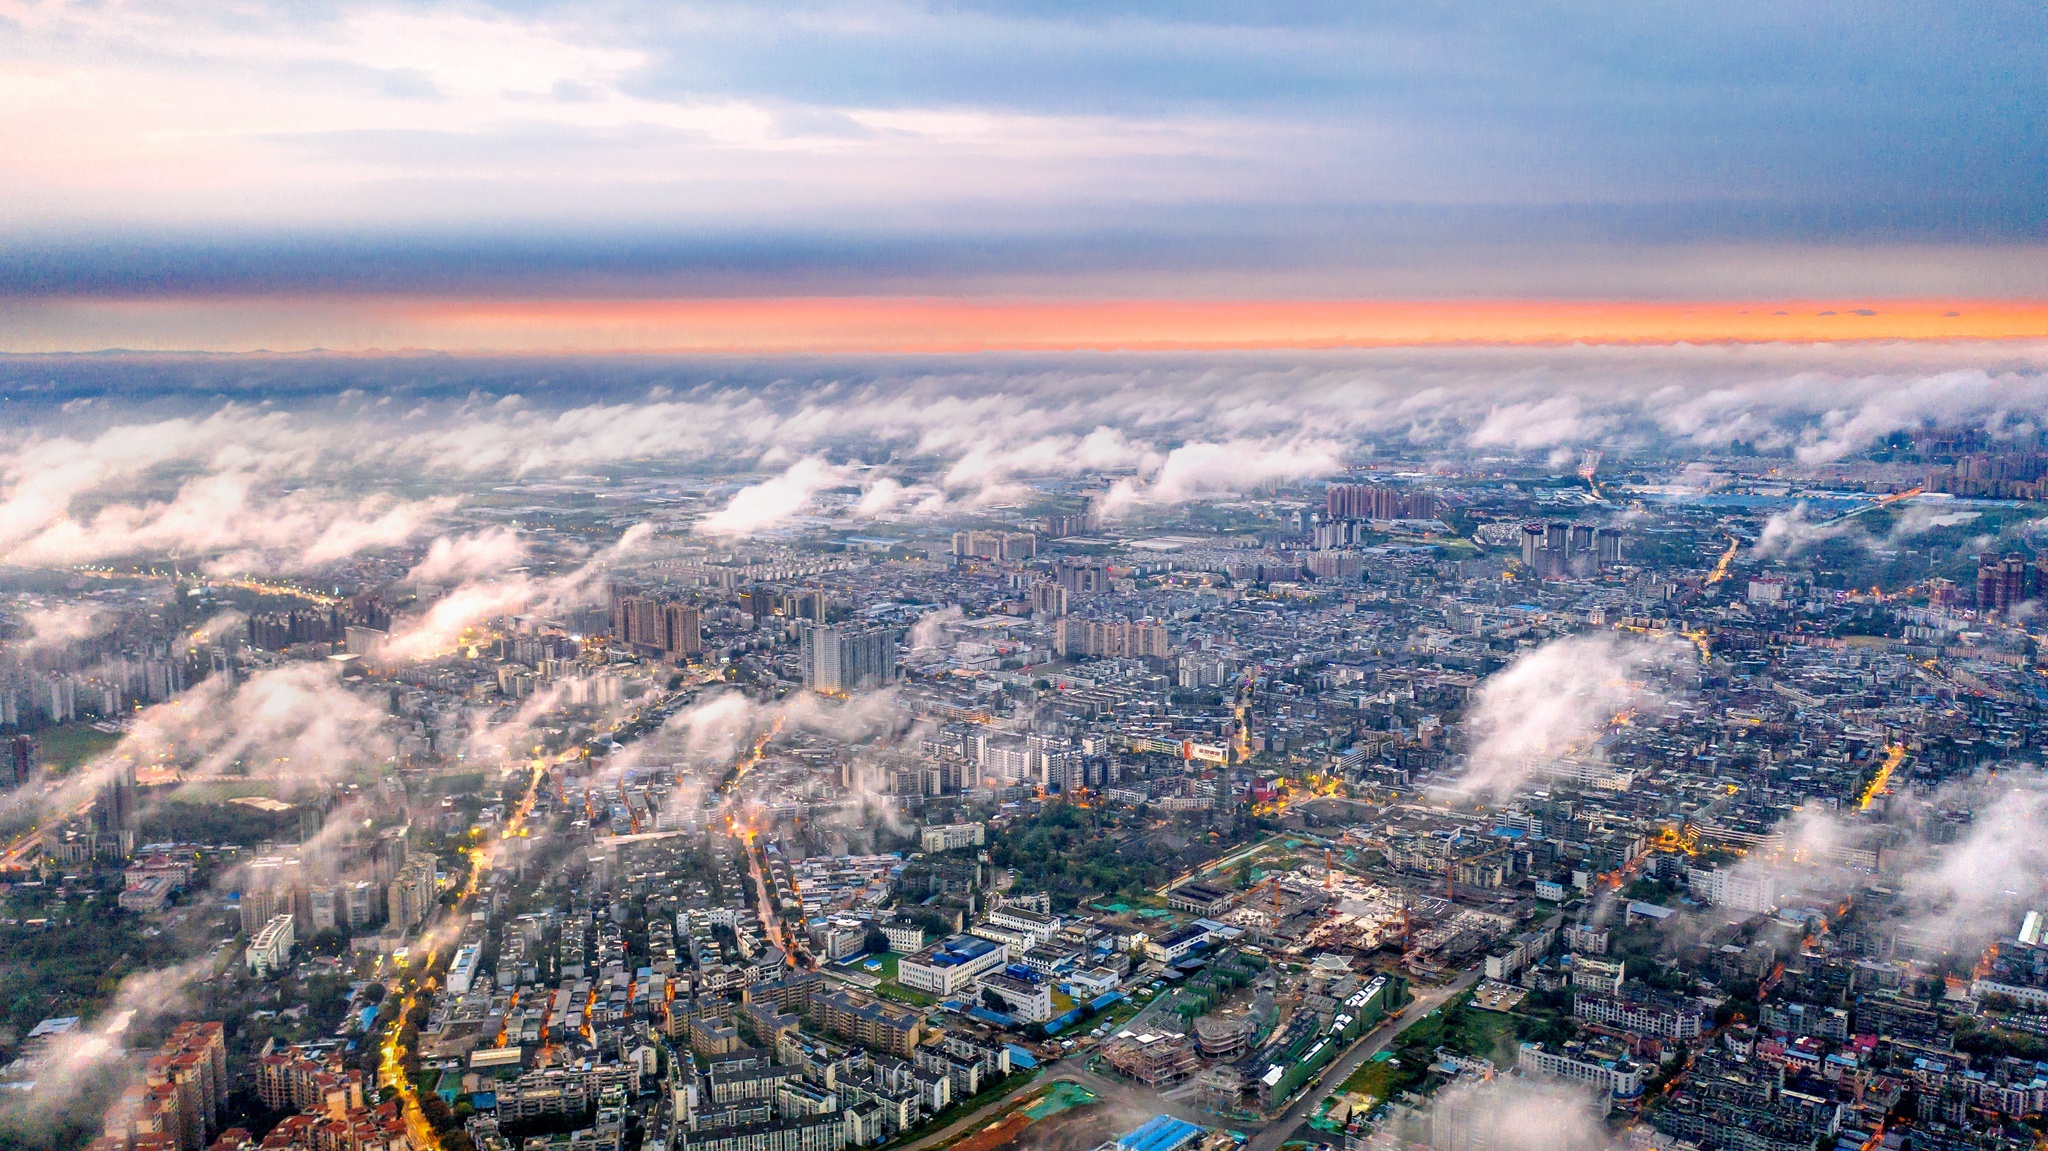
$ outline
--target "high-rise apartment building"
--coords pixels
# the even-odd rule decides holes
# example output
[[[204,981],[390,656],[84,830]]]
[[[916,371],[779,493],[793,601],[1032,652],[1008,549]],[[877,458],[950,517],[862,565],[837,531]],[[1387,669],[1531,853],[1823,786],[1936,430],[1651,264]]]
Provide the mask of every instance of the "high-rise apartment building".
[[[1035,557],[1037,553],[1037,538],[1035,534],[977,530],[955,532],[953,536],[953,554],[960,558],[973,557],[984,558],[1005,562],[1012,562]]]
[[[1069,594],[1066,588],[1055,582],[1041,582],[1033,585],[1031,592],[1031,606],[1034,613],[1056,618],[1065,616],[1069,609]]]
[[[1371,519],[1433,519],[1437,513],[1437,499],[1435,493],[1427,491],[1410,491],[1382,485],[1337,484],[1330,487],[1326,494],[1326,512],[1330,518],[1342,520]]]
[[[136,775],[132,764],[123,764],[100,786],[93,809],[93,825],[103,844],[111,841],[118,844],[118,853],[124,857],[133,853],[139,818]]]
[[[0,787],[17,787],[27,782],[32,776],[40,761],[40,748],[36,740],[28,735],[15,735],[0,743]]]
[[[1082,560],[1062,560],[1055,569],[1055,581],[1072,596],[1092,595],[1107,592],[1110,587],[1110,576],[1107,564]]]
[[[1061,656],[1083,656],[1125,658],[1168,658],[1170,639],[1165,626],[1149,621],[1104,621],[1065,617],[1056,621],[1054,630],[1055,652]]]
[[[1985,612],[2005,612],[2041,595],[2044,588],[2048,588],[2048,560],[2039,560],[2029,563],[2023,555],[2012,553],[1995,559],[1988,556],[1981,558],[1977,579],[1976,606]]]
[[[854,630],[835,625],[813,625],[805,628],[801,639],[800,658],[806,687],[825,694],[839,694],[884,686],[894,681],[896,670],[896,642],[894,634],[886,629],[868,629]]]
[[[1521,559],[1524,566],[1544,577],[1593,574],[1619,563],[1622,551],[1622,533],[1618,528],[1559,522],[1540,523],[1532,522],[1524,525],[1521,536]]]
[[[429,856],[411,857],[391,883],[387,896],[387,917],[392,927],[405,931],[425,920],[433,905],[436,893],[435,880],[435,860]]]
[[[662,638],[664,653],[671,656],[701,654],[703,650],[701,613],[698,608],[687,604],[672,602],[662,606]]]
[[[701,611],[693,605],[637,594],[627,594],[614,586],[612,594],[612,633],[614,639],[643,655],[670,658],[699,654],[702,649]]]
[[[1075,514],[1056,514],[1047,517],[1044,524],[1044,534],[1049,538],[1057,539],[1084,535],[1099,528],[1099,518],[1091,511]]]

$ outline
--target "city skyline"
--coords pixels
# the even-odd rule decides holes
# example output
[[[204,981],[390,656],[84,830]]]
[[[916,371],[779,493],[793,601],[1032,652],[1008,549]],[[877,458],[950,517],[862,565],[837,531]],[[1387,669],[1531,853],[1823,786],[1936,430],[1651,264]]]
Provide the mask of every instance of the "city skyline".
[[[1440,4],[648,0],[0,0],[0,1149],[18,1151],[2041,1151],[2048,1121],[2048,12],[2040,3]]]

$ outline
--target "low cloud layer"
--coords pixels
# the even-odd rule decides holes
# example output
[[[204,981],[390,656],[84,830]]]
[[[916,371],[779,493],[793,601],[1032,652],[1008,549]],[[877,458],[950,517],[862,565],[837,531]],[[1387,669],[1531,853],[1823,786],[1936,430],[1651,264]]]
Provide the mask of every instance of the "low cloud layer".
[[[717,370],[689,361],[598,361],[560,366],[565,380],[536,380],[534,370],[477,364],[458,387],[402,363],[379,369],[380,389],[317,390],[328,366],[264,367],[260,384],[234,383],[215,360],[163,369],[182,383],[151,398],[152,409],[198,409],[162,419],[124,416],[135,404],[98,403],[128,390],[127,364],[61,364],[65,394],[92,402],[17,408],[0,474],[0,557],[20,564],[73,564],[165,556],[211,570],[303,570],[379,549],[432,546],[419,578],[455,584],[519,553],[509,533],[460,528],[453,495],[421,492],[414,480],[456,487],[661,462],[736,483],[696,526],[710,538],[739,538],[821,510],[853,517],[951,514],[1018,499],[1035,478],[1098,480],[1111,513],[1335,476],[1354,463],[1474,453],[1565,463],[1586,448],[1606,452],[1611,473],[1643,454],[1708,451],[1739,443],[1817,470],[1927,422],[2012,437],[2048,422],[2048,379],[2039,349],[2022,345],[1894,345],[1862,347],[1452,349],[1193,358],[1053,357],[1008,362],[871,360],[825,366],[761,361],[720,382],[701,382]],[[1789,515],[1766,546],[1787,551],[1811,536]],[[0,367],[0,380],[38,369],[23,361]],[[199,399],[223,394],[265,396],[260,402]]]
[[[1676,641],[1639,638],[1629,634],[1593,633],[1556,639],[1524,655],[1482,682],[1466,723],[1470,742],[1467,766],[1459,778],[1459,787],[1472,794],[1502,796],[1521,788],[1534,777],[1538,765],[1564,755],[1587,752],[1599,734],[1630,711],[1662,697],[1658,673],[1680,665],[1692,657],[1692,649]]]

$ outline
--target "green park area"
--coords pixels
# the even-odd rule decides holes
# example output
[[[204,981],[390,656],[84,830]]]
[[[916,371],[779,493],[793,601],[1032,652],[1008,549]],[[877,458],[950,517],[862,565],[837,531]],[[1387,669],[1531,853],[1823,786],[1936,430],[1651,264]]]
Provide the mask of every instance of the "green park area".
[[[70,723],[36,732],[33,737],[39,745],[42,762],[48,770],[60,774],[69,771],[119,744],[121,733],[101,731],[85,723]]]

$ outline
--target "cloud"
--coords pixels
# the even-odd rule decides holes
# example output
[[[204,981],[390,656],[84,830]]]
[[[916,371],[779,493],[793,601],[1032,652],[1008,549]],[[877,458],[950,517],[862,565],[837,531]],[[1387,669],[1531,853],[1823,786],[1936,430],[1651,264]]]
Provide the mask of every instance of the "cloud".
[[[24,614],[21,627],[25,634],[12,643],[16,658],[26,658],[35,651],[67,647],[76,642],[103,634],[112,627],[114,620],[112,615],[90,604],[76,603],[63,603],[50,606],[33,608]]]
[[[931,652],[947,643],[945,629],[965,616],[959,605],[947,605],[939,609],[921,615],[909,632],[904,646],[910,652]]]
[[[815,455],[798,460],[779,476],[740,489],[722,509],[699,522],[696,530],[707,535],[735,537],[750,535],[785,523],[806,509],[819,491],[848,481],[846,469],[834,467]]]
[[[69,565],[142,555],[218,557],[226,553],[243,562],[261,562],[256,553],[277,552],[284,567],[315,565],[406,542],[456,505],[451,497],[403,500],[379,492],[353,498],[322,488],[283,490],[287,483],[326,470],[330,475],[342,469],[328,454],[346,450],[347,436],[297,423],[281,412],[258,413],[230,403],[205,417],[113,426],[90,440],[28,433],[0,468],[0,554],[28,565]],[[172,484],[168,499],[156,493]]]
[[[2038,771],[2017,770],[1943,787],[1932,796],[1934,810],[1968,810],[1972,818],[1956,842],[1932,848],[1930,862],[1907,873],[1901,888],[1918,906],[1917,925],[1968,944],[2014,933],[2020,913],[2035,908],[2048,887],[2048,840],[2040,832],[2048,818],[2048,779]]]
[[[1946,506],[1945,501],[1916,501],[1903,504],[1899,515],[1882,537],[1873,535],[1865,525],[1866,516],[1839,517],[1832,521],[1813,522],[1806,502],[1797,503],[1792,509],[1771,514],[1752,549],[1758,558],[1789,558],[1830,539],[1847,539],[1871,549],[1894,546],[1912,538],[1941,528],[1956,526],[1982,517],[1980,512]]]
[[[1869,538],[1857,518],[1838,519],[1831,522],[1814,522],[1809,517],[1807,504],[1801,501],[1788,511],[1777,512],[1769,516],[1753,548],[1754,554],[1760,558],[1788,558],[1830,539],[1855,538],[1868,544]]]
[[[1574,444],[1595,440],[1608,429],[1608,421],[1585,412],[1578,396],[1564,394],[1531,401],[1499,405],[1491,409],[1469,437],[1471,445],[1478,448],[1507,447],[1522,451]]]
[[[1773,827],[1779,846],[1752,851],[1728,866],[1746,877],[1773,881],[1780,906],[1827,906],[1871,882],[1870,869],[1862,863],[1863,853],[1876,852],[1883,882],[1904,897],[1899,911],[1906,923],[1941,946],[1959,953],[1972,953],[1998,937],[2013,935],[2024,912],[2036,908],[2048,886],[2048,845],[2039,834],[2042,819],[2048,819],[2048,778],[2035,768],[2005,768],[1988,774],[1946,781],[1932,787],[1895,779],[1889,798],[1873,810],[1831,809],[1813,803],[1796,810]]]
[[[896,509],[909,495],[911,490],[894,478],[883,477],[867,487],[854,507],[855,516],[870,518],[886,514]]]
[[[453,652],[464,632],[496,617],[523,613],[529,606],[544,597],[538,581],[516,574],[497,579],[482,579],[466,583],[435,600],[422,612],[395,620],[388,637],[379,647],[377,658],[390,664],[430,659]]]
[[[513,571],[496,574],[489,561],[515,555],[502,532],[448,542],[437,562],[430,547],[428,560],[440,571],[455,575],[466,567],[476,574],[418,612],[393,621],[391,633],[379,647],[377,659],[391,663],[434,658],[454,651],[464,632],[498,617],[534,613],[552,617],[602,601],[609,571],[614,564],[645,547],[653,535],[654,528],[645,522],[632,525],[614,542],[592,554],[564,573],[548,577]]]
[[[34,1090],[27,1094],[25,1118],[32,1123],[51,1121],[73,1102],[98,1073],[126,1064],[132,1066],[128,1045],[130,1033],[182,1014],[190,1007],[186,990],[193,980],[212,974],[213,957],[201,956],[183,963],[128,975],[120,981],[105,1009],[91,1022],[56,1038],[48,1049],[48,1064],[37,1072]]]
[[[1208,496],[1242,493],[1262,487],[1328,476],[1341,470],[1341,448],[1329,441],[1302,438],[1283,442],[1240,440],[1221,442],[1198,441],[1179,446],[1164,456],[1151,478],[1124,478],[1114,481],[1098,502],[1097,509],[1105,519],[1114,521],[1141,507],[1173,505]]]
[[[1661,698],[1657,676],[1688,661],[1691,649],[1678,641],[1645,639],[1617,633],[1593,633],[1552,640],[1510,663],[1481,683],[1466,724],[1471,748],[1458,786],[1471,794],[1510,795],[1529,781],[1539,763],[1568,754],[1588,752],[1595,737],[1625,713]]]
[[[131,418],[132,405],[97,403],[64,411],[73,399],[123,396],[133,366],[67,365],[67,391],[42,410],[23,405],[0,462],[0,552],[21,563],[58,565],[147,556],[215,572],[303,572],[441,537],[420,561],[436,583],[478,582],[523,562],[510,532],[452,533],[455,495],[398,495],[393,477],[479,486],[494,478],[571,473],[630,458],[725,475],[735,457],[779,461],[780,473],[746,483],[700,521],[700,533],[738,539],[812,513],[850,518],[947,516],[1025,498],[1034,480],[1102,476],[1107,513],[1336,476],[1347,462],[1398,444],[1403,453],[1511,452],[1531,457],[1594,446],[1619,459],[1643,451],[1713,447],[1738,437],[1763,449],[1831,456],[1924,421],[2013,436],[2048,414],[2048,377],[2026,350],[1969,347],[1444,349],[1207,358],[893,361],[795,368],[779,360],[734,369],[735,378],[654,394],[649,378],[671,378],[679,361],[558,363],[564,379],[544,384],[480,362],[459,368],[450,382],[402,361],[381,368],[381,397],[322,360],[265,367],[260,387],[279,398],[263,409],[209,398],[245,386],[223,362],[194,361],[195,386],[151,400],[209,410],[169,419]],[[1786,554],[1814,539],[1794,512],[1767,529],[1766,554]],[[24,365],[0,373],[28,382],[46,368]],[[330,398],[343,382],[361,398],[337,407]]]
[[[1436,1147],[1485,1147],[1503,1151],[1594,1151],[1618,1146],[1604,1122],[1605,1108],[1596,1103],[1594,1094],[1581,1085],[1501,1075],[1485,1081],[1464,1080],[1446,1085],[1413,1117],[1396,1116],[1388,1122],[1408,1129],[1409,1142]]]
[[[459,583],[497,575],[523,562],[528,556],[528,544],[513,530],[506,527],[460,537],[441,536],[433,541],[427,553],[407,575],[407,581],[437,584]]]
[[[360,694],[343,684],[336,669],[324,662],[291,664],[257,672],[239,683],[231,675],[214,675],[171,699],[136,712],[129,729],[115,746],[43,791],[21,788],[0,801],[0,812],[30,807],[40,811],[69,811],[90,799],[104,782],[124,766],[176,766],[189,778],[229,775],[272,781],[286,797],[320,792],[348,771],[387,763],[396,755],[396,742],[381,698]]]

